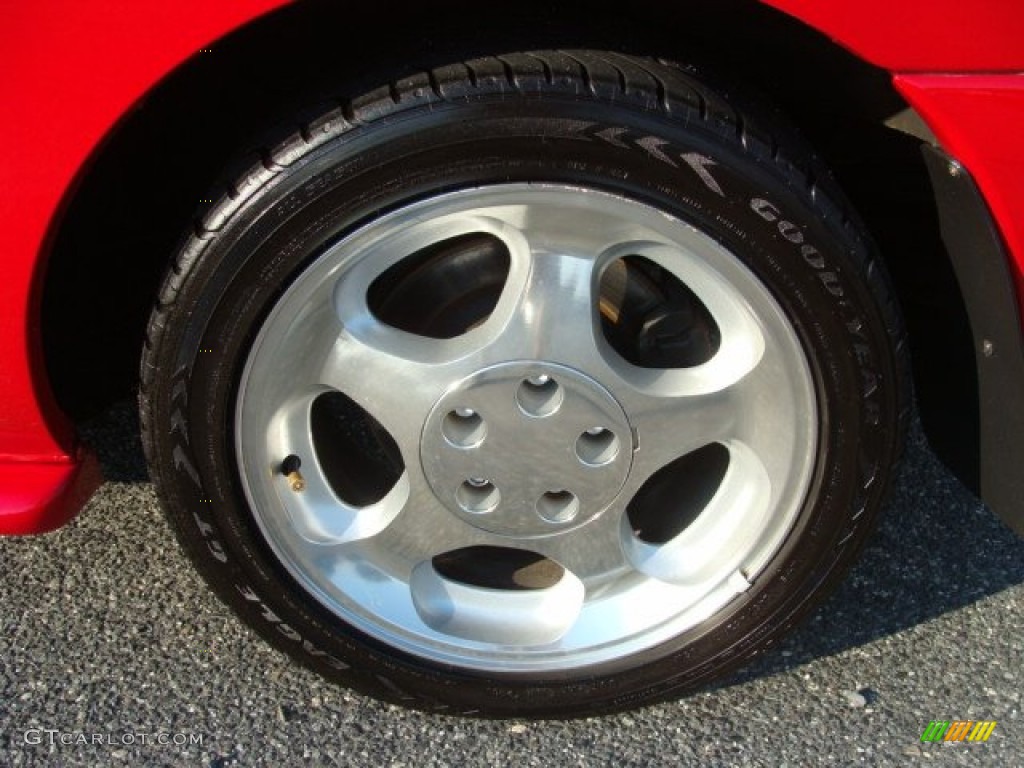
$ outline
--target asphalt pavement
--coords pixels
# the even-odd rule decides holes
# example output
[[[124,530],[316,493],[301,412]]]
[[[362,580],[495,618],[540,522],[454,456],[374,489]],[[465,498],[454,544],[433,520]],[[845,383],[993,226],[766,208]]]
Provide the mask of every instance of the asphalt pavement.
[[[53,535],[0,541],[0,766],[371,766],[385,768],[440,766],[738,766],[915,765],[1024,766],[1024,545],[937,463],[916,428],[883,524],[845,585],[787,642],[715,688],[678,701],[610,717],[561,722],[491,721],[428,715],[378,703],[324,681],[263,644],[211,596],[180,552],[158,508],[141,456],[133,410],[125,403],[96,420],[88,429],[109,479],[74,523]],[[995,720],[996,728],[985,743],[922,743],[920,736],[931,720]]]

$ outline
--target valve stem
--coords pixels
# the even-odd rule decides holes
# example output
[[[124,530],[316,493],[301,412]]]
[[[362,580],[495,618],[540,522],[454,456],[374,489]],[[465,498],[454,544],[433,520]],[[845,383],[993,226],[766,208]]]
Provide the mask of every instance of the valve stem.
[[[282,461],[280,468],[281,473],[284,474],[289,483],[291,490],[295,492],[302,492],[305,488],[305,481],[300,472],[301,460],[296,454],[291,454]]]

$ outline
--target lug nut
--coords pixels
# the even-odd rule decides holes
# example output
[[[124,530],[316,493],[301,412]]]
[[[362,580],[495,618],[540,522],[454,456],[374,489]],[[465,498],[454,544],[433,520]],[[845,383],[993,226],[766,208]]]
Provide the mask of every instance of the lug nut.
[[[550,523],[557,524],[569,523],[578,515],[580,508],[579,500],[572,492],[562,489],[545,492],[537,501],[536,508],[540,517]]]
[[[441,422],[441,430],[444,436],[450,444],[458,448],[469,449],[476,447],[485,439],[487,432],[487,426],[480,415],[474,409],[467,407],[457,407],[448,413]]]
[[[554,414],[561,406],[564,396],[563,391],[557,381],[545,374],[539,374],[522,380],[517,390],[516,398],[522,412],[528,416],[536,418],[542,418]]]
[[[501,499],[500,491],[491,482],[477,478],[471,478],[461,484],[455,494],[456,501],[464,511],[474,515],[486,514],[497,508]]]
[[[600,427],[593,427],[585,430],[577,439],[575,448],[577,456],[582,463],[591,467],[597,467],[609,464],[615,459],[619,452],[620,446],[619,440],[615,434],[606,428]]]

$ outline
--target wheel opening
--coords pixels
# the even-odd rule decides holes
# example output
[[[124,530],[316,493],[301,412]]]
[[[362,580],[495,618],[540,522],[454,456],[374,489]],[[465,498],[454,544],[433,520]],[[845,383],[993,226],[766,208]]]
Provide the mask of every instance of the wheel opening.
[[[448,339],[457,337],[483,322],[492,313],[507,279],[510,266],[510,256],[507,247],[498,237],[485,233],[469,233],[434,243],[406,257],[383,273],[371,285],[367,296],[369,308],[378,319],[391,326],[410,333],[437,339]]]
[[[675,276],[648,258],[632,255],[617,259],[606,268],[601,276],[599,305],[604,336],[615,351],[631,364],[646,368],[691,368],[705,363],[717,353],[721,342],[721,333],[710,312],[697,296]]]
[[[392,437],[371,415],[343,393],[337,391],[322,394],[314,400],[310,414],[311,431],[316,457],[325,477],[335,494],[346,503],[356,507],[364,507],[380,501],[395,485],[405,468],[399,449]]]
[[[730,462],[729,449],[718,443],[711,443],[676,459],[654,473],[634,496],[627,508],[627,515],[634,534],[642,541],[653,544],[663,544],[678,535],[697,519],[720,487]]]
[[[555,586],[563,577],[564,569],[555,562],[536,553],[519,549],[489,546],[473,546],[450,551],[436,556],[432,560],[433,568],[445,579],[476,587],[517,591],[545,589]]]

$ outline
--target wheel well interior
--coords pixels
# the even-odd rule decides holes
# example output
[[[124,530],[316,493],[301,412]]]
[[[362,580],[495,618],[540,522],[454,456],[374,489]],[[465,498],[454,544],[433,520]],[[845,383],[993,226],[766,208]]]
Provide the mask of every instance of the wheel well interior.
[[[99,148],[55,232],[44,289],[41,320],[47,368],[59,405],[79,421],[133,392],[146,321],[168,261],[206,199],[216,199],[226,182],[252,162],[251,152],[327,103],[356,95],[404,74],[476,55],[551,47],[600,48],[672,59],[705,70],[720,86],[762,95],[795,122],[833,171],[882,249],[909,326],[918,400],[928,434],[948,463],[969,476],[977,452],[963,436],[977,434],[976,392],[971,334],[959,290],[940,239],[931,187],[919,153],[920,140],[884,126],[885,120],[907,108],[883,71],[867,65],[813,30],[753,0],[635,0],[628,24],[614,7],[531,0],[507,5],[454,0],[441,5],[392,2],[349,4],[313,1],[291,4],[236,31],[213,46],[213,53],[189,59],[147,95]]]

